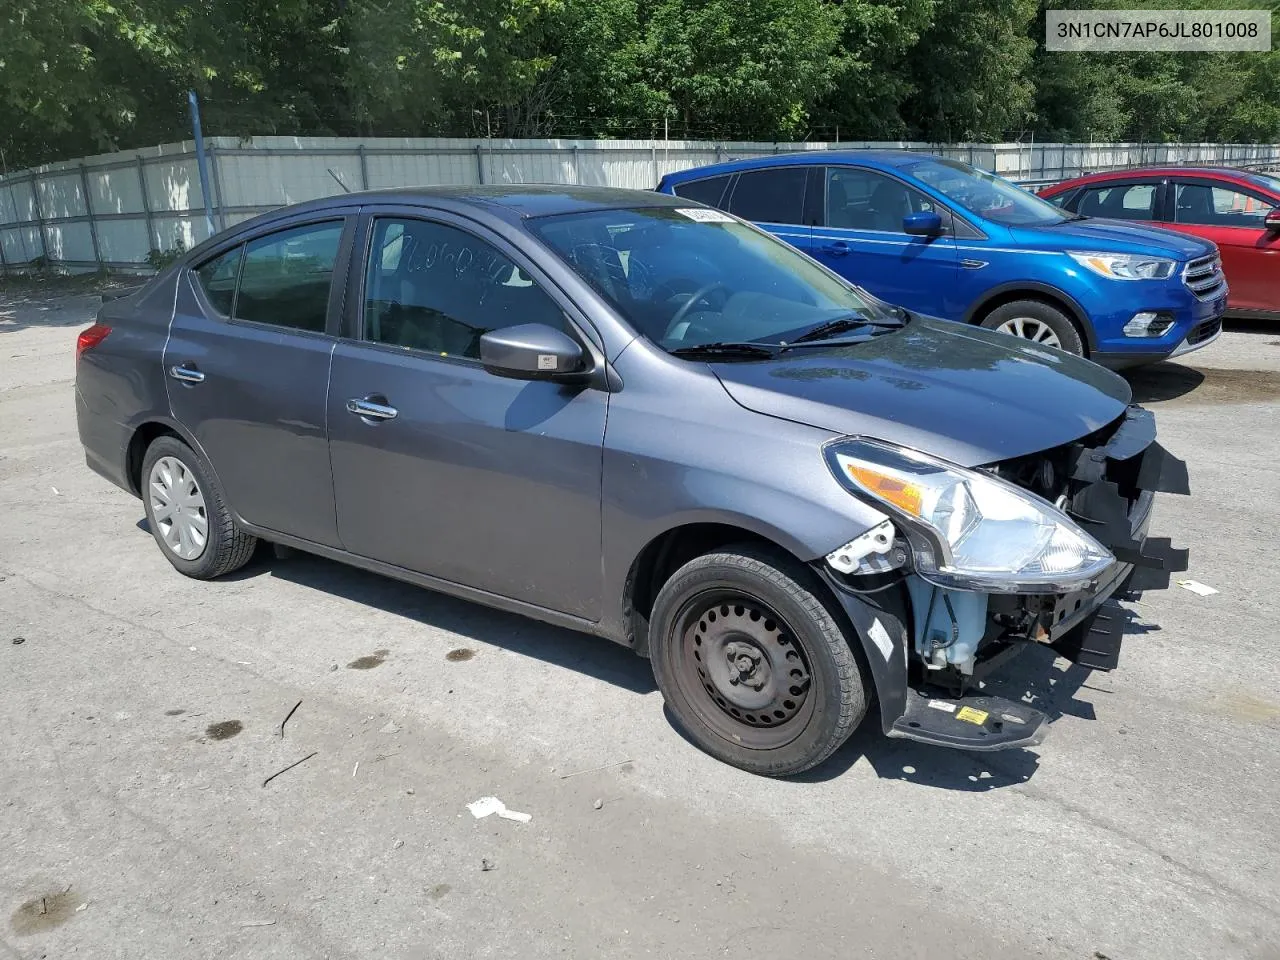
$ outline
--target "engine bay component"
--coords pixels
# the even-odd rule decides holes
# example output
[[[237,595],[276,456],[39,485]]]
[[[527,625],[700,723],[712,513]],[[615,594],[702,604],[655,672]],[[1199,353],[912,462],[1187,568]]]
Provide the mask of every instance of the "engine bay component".
[[[988,597],[984,593],[951,590],[933,585],[916,576],[909,576],[906,583],[911,602],[914,627],[914,650],[929,670],[940,670],[952,665],[963,674],[972,674],[976,651],[987,630]]]

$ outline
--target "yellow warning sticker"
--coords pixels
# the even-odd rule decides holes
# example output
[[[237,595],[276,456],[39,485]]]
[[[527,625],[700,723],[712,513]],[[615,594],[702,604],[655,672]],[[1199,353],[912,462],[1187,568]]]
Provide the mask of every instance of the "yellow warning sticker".
[[[977,710],[967,706],[959,709],[955,715],[956,719],[972,723],[978,725],[984,724],[989,715],[986,711]]]

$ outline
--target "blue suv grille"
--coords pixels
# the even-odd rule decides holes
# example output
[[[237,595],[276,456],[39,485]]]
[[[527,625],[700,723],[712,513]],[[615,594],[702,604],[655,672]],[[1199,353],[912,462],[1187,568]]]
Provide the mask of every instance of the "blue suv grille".
[[[1184,283],[1202,301],[1214,299],[1222,292],[1225,286],[1225,280],[1221,267],[1221,257],[1216,254],[1191,261],[1184,269],[1183,275]]]

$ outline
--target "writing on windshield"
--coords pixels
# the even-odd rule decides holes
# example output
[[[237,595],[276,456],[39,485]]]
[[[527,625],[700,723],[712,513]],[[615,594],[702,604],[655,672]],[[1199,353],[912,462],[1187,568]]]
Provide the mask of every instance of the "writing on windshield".
[[[862,296],[847,283],[768,234],[718,211],[655,207],[550,216],[529,221],[531,230],[620,313],[637,332],[669,351],[687,355],[688,348],[732,344],[739,353],[751,353],[740,345],[778,346],[841,318],[885,320],[882,308]]]

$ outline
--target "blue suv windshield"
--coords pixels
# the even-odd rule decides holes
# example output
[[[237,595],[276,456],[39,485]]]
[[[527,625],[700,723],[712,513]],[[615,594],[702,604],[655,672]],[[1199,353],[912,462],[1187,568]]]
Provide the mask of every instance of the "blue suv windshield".
[[[1000,178],[961,162],[935,157],[928,157],[903,165],[901,169],[933,188],[959,206],[985,219],[1007,226],[1035,226],[1059,223],[1069,218],[1060,210],[1048,202]]]
[[[720,211],[700,207],[680,208],[663,207],[596,211],[531,219],[528,228],[610,303],[637,332],[669,351],[726,343],[776,346],[817,330],[845,330],[859,324],[897,324],[897,320],[874,301],[779,240]],[[831,327],[834,321],[852,321]]]

